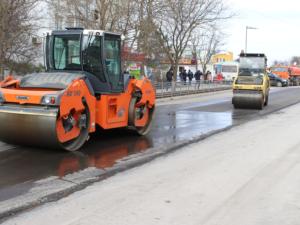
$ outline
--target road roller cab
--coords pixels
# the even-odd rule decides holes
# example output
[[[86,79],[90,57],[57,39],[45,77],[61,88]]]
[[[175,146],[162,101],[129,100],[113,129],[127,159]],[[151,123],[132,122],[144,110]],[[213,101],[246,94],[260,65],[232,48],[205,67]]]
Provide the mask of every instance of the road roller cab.
[[[103,129],[124,128],[129,128],[141,135],[146,134],[149,130],[155,106],[155,91],[149,79],[145,77],[139,80],[124,76],[121,71],[121,35],[99,30],[72,29],[59,31],[53,31],[47,34],[45,41],[45,60],[46,72],[27,75],[18,80],[10,76],[1,82],[0,93],[0,140],[10,143],[33,145],[44,147],[61,148],[72,151],[80,148],[88,138],[90,133],[96,131],[96,125]]]
[[[266,72],[267,60],[266,56],[263,54],[257,54],[241,53],[239,60],[239,72],[238,77],[234,80],[233,85],[233,94],[232,103],[235,108],[248,108],[261,109],[268,104],[268,101],[270,85],[269,79]]]

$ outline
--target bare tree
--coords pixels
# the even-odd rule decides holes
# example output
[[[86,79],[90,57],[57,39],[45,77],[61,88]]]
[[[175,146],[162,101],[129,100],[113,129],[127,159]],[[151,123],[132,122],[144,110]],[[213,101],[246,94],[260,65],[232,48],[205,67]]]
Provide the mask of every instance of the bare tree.
[[[199,56],[201,52],[200,49],[200,44],[203,38],[202,34],[197,32],[193,32],[195,33],[193,34],[190,42],[191,43],[190,46],[192,54],[192,57],[194,61],[195,59],[196,71],[198,70],[198,65],[199,67],[198,62]]]
[[[155,32],[158,28],[153,19],[161,15],[159,1],[155,0],[137,0],[136,3],[139,7],[137,19],[137,23],[136,30],[137,28],[136,36],[136,40],[137,52],[141,52],[145,55],[145,59],[144,64],[147,65],[157,65],[162,54],[160,43]]]
[[[137,13],[139,10],[138,0],[47,0],[52,16],[55,22],[56,29],[62,29],[65,27],[82,27],[86,29],[97,29],[120,33],[126,36],[122,43],[122,46],[129,45],[130,48],[136,43],[138,31],[138,18]]]
[[[165,16],[158,17],[155,21],[158,27],[157,33],[163,50],[174,68],[175,74],[174,79],[176,79],[176,74],[178,70],[178,65],[179,61],[191,40],[194,31],[198,28],[204,28],[211,24],[223,19],[229,18],[231,16],[226,15],[227,11],[222,0],[162,0],[160,4]]]
[[[212,29],[207,31],[206,33],[201,35],[198,40],[201,44],[194,48],[198,54],[197,55],[197,59],[199,59],[202,69],[203,73],[205,73],[207,69],[207,66],[211,61],[212,56],[216,53],[223,44],[221,40],[221,36],[217,29],[216,28],[212,28]]]
[[[15,64],[14,62],[29,62],[37,57],[36,47],[32,44],[31,40],[35,29],[34,20],[36,18],[34,10],[39,0],[1,0],[0,3],[0,71],[1,79],[3,79],[4,71],[4,67],[10,67]]]
[[[128,34],[130,29],[133,29],[133,25],[136,21],[132,22],[137,8],[136,1],[138,0],[47,0],[52,17],[56,22],[56,28],[61,30],[64,26],[79,27],[83,27],[86,29],[97,29],[123,33]]]
[[[229,17],[226,15],[227,11],[222,0],[55,0],[49,1],[50,5],[54,12],[53,15],[61,25],[65,20],[65,23],[76,26],[82,26],[86,28],[107,30],[117,32],[124,34],[126,38],[122,44],[127,46],[131,49],[135,49],[144,53],[149,61],[154,60],[163,56],[169,60],[177,73],[178,67],[178,63],[191,40],[192,36],[196,29],[205,29],[208,25]],[[64,15],[63,20],[60,15]]]

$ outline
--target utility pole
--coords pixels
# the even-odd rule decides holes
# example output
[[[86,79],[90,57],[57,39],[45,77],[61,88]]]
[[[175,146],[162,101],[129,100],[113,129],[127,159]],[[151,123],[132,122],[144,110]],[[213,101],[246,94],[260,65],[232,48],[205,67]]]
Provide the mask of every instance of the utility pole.
[[[62,21],[60,13],[61,5],[61,4],[60,0],[57,0],[56,3],[54,1],[55,18],[54,17],[55,22],[54,20],[55,24],[55,29],[58,30],[62,28]]]
[[[253,29],[253,30],[258,28],[247,26],[246,27],[246,32],[245,45],[245,53],[247,53],[248,38],[248,29]]]

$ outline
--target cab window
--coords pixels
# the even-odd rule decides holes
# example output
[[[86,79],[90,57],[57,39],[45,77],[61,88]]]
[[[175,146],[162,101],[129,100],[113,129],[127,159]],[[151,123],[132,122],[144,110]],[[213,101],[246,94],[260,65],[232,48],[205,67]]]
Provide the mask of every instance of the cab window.
[[[88,36],[84,36],[83,47],[83,69],[93,74],[100,79],[101,82],[106,82],[106,79],[104,75],[101,57],[102,45],[102,37],[98,36],[90,35]]]
[[[105,66],[105,67],[111,86],[112,90],[119,91],[123,90],[123,80],[121,74],[121,60],[120,53],[121,55],[120,44],[120,39],[112,35],[105,36],[104,45]]]
[[[74,36],[70,36],[64,35],[66,36],[56,36],[54,39],[54,44],[53,48],[54,48],[53,54],[54,60],[54,69],[57,70],[80,70],[81,68],[80,55],[80,36],[78,35]]]

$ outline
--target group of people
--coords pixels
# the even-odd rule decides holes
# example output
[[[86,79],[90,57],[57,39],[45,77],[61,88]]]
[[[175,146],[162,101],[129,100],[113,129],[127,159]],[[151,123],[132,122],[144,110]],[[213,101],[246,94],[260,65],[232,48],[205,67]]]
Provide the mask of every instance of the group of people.
[[[186,84],[188,78],[189,82],[190,85],[192,81],[194,77],[194,76],[193,72],[190,70],[189,69],[187,73],[186,69],[183,69],[179,74],[180,80]],[[199,81],[201,76],[200,74]],[[196,77],[195,78],[197,81]]]
[[[200,82],[202,76],[203,76],[203,80],[208,80],[211,75],[211,73],[209,70],[204,74],[199,70],[196,71],[195,74],[189,69],[187,73],[186,69],[184,69],[179,73],[180,81],[182,81],[185,85],[188,79],[190,85],[194,77],[195,79],[195,80]],[[174,72],[173,68],[170,68],[166,75],[166,78],[168,82],[171,82],[174,78]]]
[[[180,73],[179,74],[180,81],[185,85],[187,84],[187,80],[189,85],[191,85],[193,78],[195,78],[197,87],[199,90],[200,84],[200,80],[202,79],[205,81],[209,80],[211,76],[211,73],[208,69],[204,75],[201,71],[202,70],[198,70],[194,73],[189,69],[187,73],[186,69],[182,69]],[[174,78],[174,69],[171,67],[166,74],[166,79],[169,85],[173,80]],[[168,90],[168,86],[167,84],[167,88]]]

